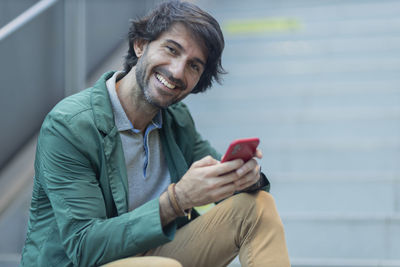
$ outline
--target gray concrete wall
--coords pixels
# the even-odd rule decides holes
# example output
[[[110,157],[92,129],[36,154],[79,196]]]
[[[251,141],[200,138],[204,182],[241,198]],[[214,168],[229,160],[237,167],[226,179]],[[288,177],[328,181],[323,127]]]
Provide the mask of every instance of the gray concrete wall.
[[[1,127],[0,136],[0,168],[37,132],[45,115],[58,100],[62,98],[64,87],[64,70],[63,17],[63,2],[61,1],[48,10],[0,42],[0,114],[0,123]]]
[[[56,103],[64,97],[65,73],[65,19],[64,1],[60,1],[29,23],[0,42],[0,114],[0,124],[3,128],[0,132],[0,170],[27,141],[38,131],[45,116]],[[137,0],[131,1],[119,0],[115,1],[95,0],[86,0],[86,76],[93,72],[100,63],[126,38],[130,19],[144,13],[147,8],[152,6],[158,1],[145,1]],[[20,0],[16,1],[0,1],[0,26],[3,26],[38,1]]]
[[[86,30],[87,38],[86,45],[87,73],[90,74],[96,70],[97,66],[103,62],[105,58],[107,58],[120,43],[125,41],[128,33],[130,19],[135,18],[141,14],[145,13],[148,7],[152,6],[156,1],[152,0],[148,1],[139,0],[123,1],[87,0],[86,5]]]

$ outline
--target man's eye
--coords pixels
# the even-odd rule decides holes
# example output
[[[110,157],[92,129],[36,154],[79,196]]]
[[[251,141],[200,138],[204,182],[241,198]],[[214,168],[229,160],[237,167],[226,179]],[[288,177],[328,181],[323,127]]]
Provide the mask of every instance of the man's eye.
[[[191,68],[197,72],[201,71],[200,70],[200,67],[196,64],[191,64]]]
[[[178,52],[173,48],[169,46],[167,46],[167,50],[168,49],[170,53],[175,54]]]

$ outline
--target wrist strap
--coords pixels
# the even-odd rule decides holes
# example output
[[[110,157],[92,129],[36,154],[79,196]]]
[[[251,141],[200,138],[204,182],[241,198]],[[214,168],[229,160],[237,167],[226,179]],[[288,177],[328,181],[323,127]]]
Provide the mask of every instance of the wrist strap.
[[[191,208],[187,211],[183,210],[180,205],[177,199],[175,189],[175,183],[173,183],[168,186],[168,197],[170,201],[172,207],[176,215],[182,217],[186,215],[189,221],[191,218]]]

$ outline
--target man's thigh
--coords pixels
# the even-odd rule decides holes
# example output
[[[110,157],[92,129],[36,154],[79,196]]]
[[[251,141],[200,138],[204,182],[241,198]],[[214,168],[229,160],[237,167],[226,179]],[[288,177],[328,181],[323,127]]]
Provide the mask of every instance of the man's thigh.
[[[218,204],[205,214],[197,218],[177,231],[174,240],[161,246],[146,252],[145,255],[154,255],[174,258],[180,262],[183,266],[227,266],[235,257],[238,253],[243,241],[243,237],[247,234],[247,229],[242,228],[243,222],[255,214],[256,204],[259,193],[253,194],[239,194],[231,197]],[[261,191],[261,194],[269,194]]]

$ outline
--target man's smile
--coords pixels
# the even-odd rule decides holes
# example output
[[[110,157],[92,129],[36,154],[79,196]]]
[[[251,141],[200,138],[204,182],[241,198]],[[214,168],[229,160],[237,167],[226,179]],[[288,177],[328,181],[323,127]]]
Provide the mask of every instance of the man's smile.
[[[156,73],[155,75],[158,81],[168,88],[172,90],[176,88],[176,85],[172,84],[171,83],[167,81],[168,80],[161,75],[162,74]]]

